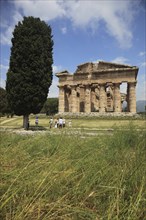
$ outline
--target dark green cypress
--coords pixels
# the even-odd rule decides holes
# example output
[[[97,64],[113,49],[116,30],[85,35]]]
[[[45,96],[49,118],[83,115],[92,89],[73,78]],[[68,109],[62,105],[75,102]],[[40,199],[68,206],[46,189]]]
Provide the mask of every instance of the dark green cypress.
[[[9,69],[7,75],[6,88],[8,96],[8,101],[12,109],[16,115],[20,115],[27,116],[31,113],[38,114],[42,108],[45,101],[46,101],[50,85],[51,85],[53,76],[52,72],[53,56],[53,43],[51,31],[51,27],[47,25],[43,20],[42,22],[39,18],[29,17],[24,17],[23,21],[18,23],[15,27],[13,34],[11,52]]]

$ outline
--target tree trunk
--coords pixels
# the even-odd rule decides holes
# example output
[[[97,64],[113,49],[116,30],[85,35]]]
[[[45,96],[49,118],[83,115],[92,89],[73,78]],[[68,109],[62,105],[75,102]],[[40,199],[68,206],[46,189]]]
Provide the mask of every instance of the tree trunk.
[[[26,130],[30,129],[29,128],[29,115],[23,115],[23,128]]]

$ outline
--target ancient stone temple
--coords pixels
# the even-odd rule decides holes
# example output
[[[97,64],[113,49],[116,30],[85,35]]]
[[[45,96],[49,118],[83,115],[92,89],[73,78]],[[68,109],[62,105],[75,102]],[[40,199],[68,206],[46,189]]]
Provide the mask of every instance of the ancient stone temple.
[[[56,75],[59,79],[59,113],[69,112],[76,113],[83,112],[87,113],[94,112],[98,112],[102,113],[107,112],[122,112],[122,105],[123,101],[127,101],[127,111],[132,113],[136,113],[136,87],[138,68],[139,67],[112,63],[100,61],[97,63],[85,63],[78,66],[74,74],[70,74],[67,70],[57,73]],[[120,85],[125,82],[127,86],[127,94],[120,93]]]

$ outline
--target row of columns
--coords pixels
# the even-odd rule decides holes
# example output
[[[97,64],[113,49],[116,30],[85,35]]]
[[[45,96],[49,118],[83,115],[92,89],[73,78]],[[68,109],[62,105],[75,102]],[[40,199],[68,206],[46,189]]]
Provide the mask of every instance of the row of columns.
[[[102,112],[106,112],[107,110],[107,100],[106,85],[104,84],[97,85],[97,84],[90,85],[70,86],[69,88],[65,86],[60,86],[59,89],[59,113],[68,112],[76,113],[77,112],[84,112],[89,113],[93,111],[93,107],[97,111]],[[135,90],[136,83],[128,83],[127,86],[127,103],[128,111],[134,113],[136,112],[136,88]],[[121,112],[122,110],[121,102],[120,83],[115,83],[117,84],[112,84],[111,95],[111,97],[113,105],[113,111],[116,112]]]

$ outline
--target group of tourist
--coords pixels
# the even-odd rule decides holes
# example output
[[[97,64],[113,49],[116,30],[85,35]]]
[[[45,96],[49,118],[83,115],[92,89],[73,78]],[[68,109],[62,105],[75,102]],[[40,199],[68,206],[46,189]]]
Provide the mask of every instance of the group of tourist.
[[[65,127],[66,123],[65,118],[59,117],[61,118],[58,118],[54,120],[52,119],[54,118],[50,118],[50,123],[49,121],[50,125],[50,128],[54,127],[55,128],[61,128]]]
[[[53,119],[53,117],[51,117],[49,123],[49,125],[50,129],[54,127],[55,128],[64,128],[66,126],[66,122],[65,118],[61,118],[63,117]],[[38,126],[39,124],[39,119],[37,115],[35,118],[35,125]],[[30,126],[29,120],[28,118],[27,130],[29,130],[29,124]],[[71,120],[69,120],[68,125],[70,128],[71,126]]]

